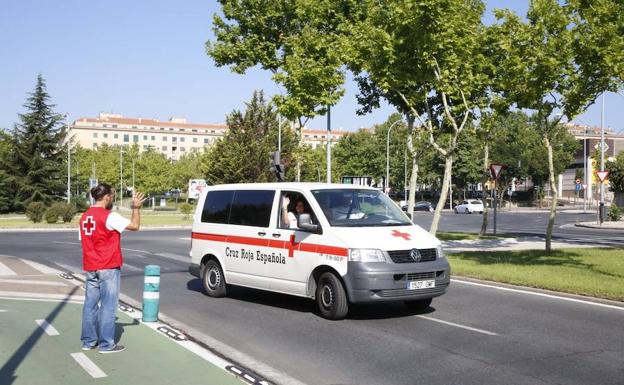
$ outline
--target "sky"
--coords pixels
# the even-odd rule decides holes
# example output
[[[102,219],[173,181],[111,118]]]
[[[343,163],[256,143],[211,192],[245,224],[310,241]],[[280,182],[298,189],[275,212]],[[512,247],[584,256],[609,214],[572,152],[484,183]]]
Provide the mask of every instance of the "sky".
[[[217,67],[205,53],[204,43],[212,37],[212,15],[220,10],[217,1],[186,0],[177,2],[160,0],[106,1],[65,0],[61,1],[31,0],[3,0],[0,16],[0,128],[11,128],[24,111],[23,104],[35,85],[37,74],[43,75],[57,113],[68,114],[70,121],[83,117],[95,117],[101,112],[111,112],[130,117],[154,118],[164,120],[174,117],[186,117],[190,122],[207,123],[223,123],[227,114],[237,109],[244,109],[254,90],[263,90],[268,97],[280,92],[267,71],[253,69],[242,75],[234,74],[226,67]],[[390,105],[384,105],[369,115],[357,116],[356,85],[349,78],[344,98],[332,109],[332,129],[354,130],[383,122],[395,111]],[[624,94],[606,94],[604,125],[617,131],[624,129]],[[491,23],[491,9],[507,7],[521,14],[526,12],[528,0],[488,0],[485,22]],[[600,127],[600,103],[573,121]],[[326,117],[318,117],[308,123],[309,128],[326,129]]]

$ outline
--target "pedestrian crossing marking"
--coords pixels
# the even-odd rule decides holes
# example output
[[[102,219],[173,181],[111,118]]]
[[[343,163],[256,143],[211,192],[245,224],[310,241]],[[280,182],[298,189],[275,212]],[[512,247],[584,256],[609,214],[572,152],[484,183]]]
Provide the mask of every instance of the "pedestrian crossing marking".
[[[56,336],[61,334],[49,323],[44,319],[40,319],[35,321],[45,332],[47,334],[51,336]]]
[[[0,263],[0,276],[13,276],[17,275],[17,273],[1,262]]]
[[[105,373],[92,361],[83,353],[71,353],[70,355],[89,375],[94,378],[100,378],[107,377],[106,373]]]

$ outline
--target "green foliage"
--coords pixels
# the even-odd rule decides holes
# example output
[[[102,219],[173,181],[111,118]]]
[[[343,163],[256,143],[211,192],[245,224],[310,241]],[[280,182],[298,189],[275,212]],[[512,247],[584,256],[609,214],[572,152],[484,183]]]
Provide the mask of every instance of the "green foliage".
[[[39,201],[49,204],[57,197],[64,195],[65,187],[62,181],[66,154],[64,144],[66,133],[65,127],[61,123],[63,117],[53,111],[54,105],[49,103],[50,97],[46,90],[45,82],[39,74],[35,88],[25,103],[26,113],[19,115],[20,123],[15,125],[13,132],[13,144],[15,153],[11,158],[11,170],[16,177],[15,184],[16,188],[14,208],[20,210],[27,206],[30,202]]]
[[[275,176],[269,170],[269,153],[277,150],[278,128],[277,113],[273,107],[265,101],[263,92],[255,92],[245,111],[234,111],[226,118],[229,129],[223,138],[215,143],[201,158],[200,168],[209,184],[256,182],[263,182],[276,181]],[[282,126],[282,145],[281,162],[288,168],[293,166],[292,152],[295,145],[294,132]]]
[[[179,205],[179,211],[183,214],[185,219],[188,219],[190,214],[194,211],[195,208],[196,207],[189,203],[184,202]]]
[[[64,223],[68,223],[72,221],[75,216],[77,212],[77,208],[73,205],[65,203],[57,203],[54,205],[58,205],[58,210],[59,216],[63,222]]]
[[[39,223],[43,219],[44,213],[46,210],[46,205],[41,202],[36,201],[28,204],[26,207],[25,213],[28,219],[35,223]]]
[[[17,182],[16,173],[14,167],[14,160],[15,152],[13,144],[13,138],[7,133],[0,129],[0,213],[3,213],[13,211],[15,194],[17,186]]]
[[[47,224],[53,224],[57,222],[59,218],[60,212],[60,207],[56,206],[56,204],[47,208],[47,209],[44,213],[44,218]]]
[[[294,2],[290,1],[220,0],[222,15],[213,15],[215,40],[206,43],[206,51],[215,61],[218,66],[229,66],[233,72],[243,74],[250,68],[258,66],[273,73],[273,79],[284,88],[286,92],[273,97],[282,115],[293,121],[298,119],[301,127],[302,119],[325,113],[326,105],[334,105],[344,93],[343,84],[345,79],[344,56],[348,51],[344,48],[346,31],[342,27],[346,20],[356,18],[361,9],[356,1],[336,2],[332,0],[302,1]]]
[[[622,212],[620,208],[614,203],[612,203],[610,207],[609,211],[607,215],[609,220],[612,221],[619,221],[622,217]]]
[[[606,162],[606,168],[609,172],[608,178],[611,190],[617,193],[624,193],[624,152],[620,152],[614,161]]]

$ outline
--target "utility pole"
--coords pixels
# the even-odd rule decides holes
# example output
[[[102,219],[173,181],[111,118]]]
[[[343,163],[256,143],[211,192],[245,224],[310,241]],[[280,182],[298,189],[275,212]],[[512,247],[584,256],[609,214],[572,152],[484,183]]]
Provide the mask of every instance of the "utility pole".
[[[119,206],[117,207],[121,207],[122,203],[123,195],[123,151],[121,146],[120,148],[120,181],[119,202]]]
[[[281,115],[278,114],[278,151],[281,155]]]
[[[326,158],[327,164],[327,183],[331,183],[332,180],[331,175],[331,107],[329,104],[327,107],[327,154]]]
[[[70,166],[71,162],[70,157],[71,149],[71,145],[70,126],[68,122],[66,123],[67,127],[67,204],[70,204],[71,194],[71,178],[70,173],[71,175]],[[68,114],[65,114],[65,118],[67,119]]]
[[[604,121],[605,99],[605,95],[603,92],[602,97],[601,120],[601,146],[600,144],[601,156],[600,171],[604,173],[605,161],[605,152],[604,129]],[[600,194],[599,215],[599,219],[601,225],[604,220],[605,209],[604,190],[604,183],[600,180]]]

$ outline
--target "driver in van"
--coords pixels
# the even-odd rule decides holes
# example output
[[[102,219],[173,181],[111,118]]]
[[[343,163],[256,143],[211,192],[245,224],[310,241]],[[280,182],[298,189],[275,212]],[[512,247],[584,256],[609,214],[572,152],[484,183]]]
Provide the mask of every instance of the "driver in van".
[[[297,199],[295,206],[295,212],[288,211],[288,207],[290,203],[290,198],[285,195],[282,202],[282,220],[283,226],[287,227],[291,229],[298,229],[298,218],[300,214],[307,212],[305,204],[302,199]]]

